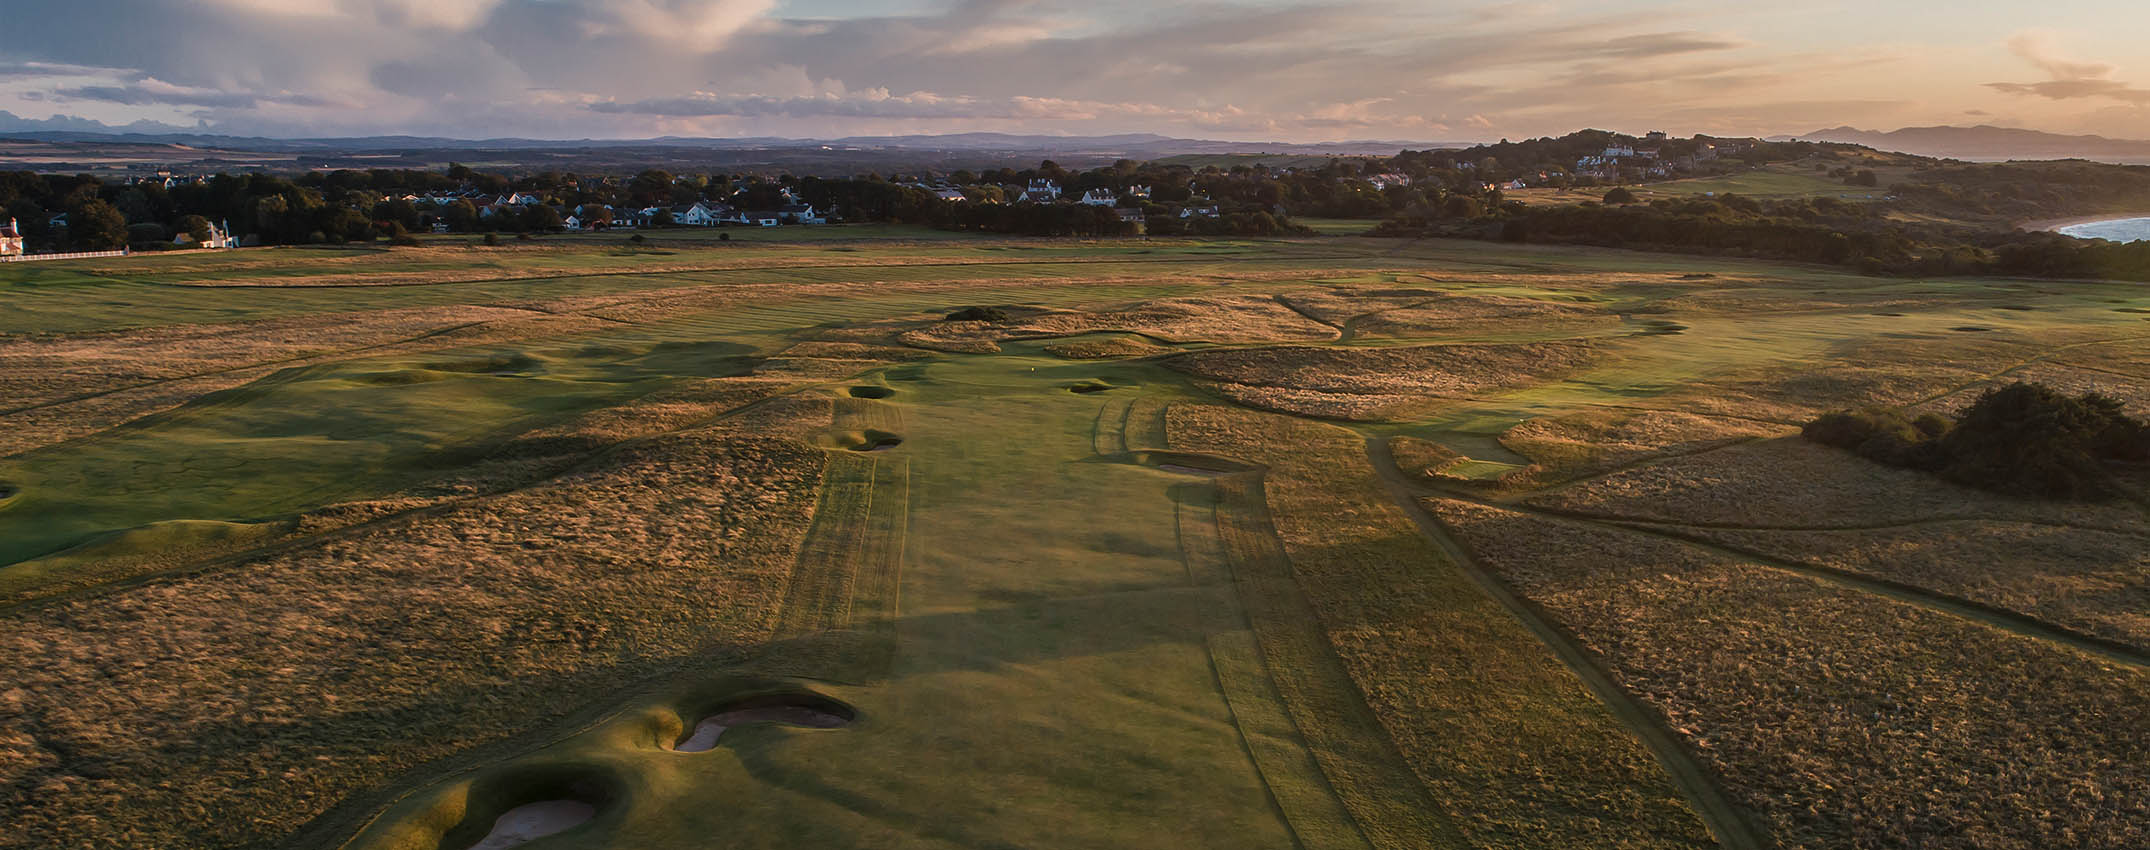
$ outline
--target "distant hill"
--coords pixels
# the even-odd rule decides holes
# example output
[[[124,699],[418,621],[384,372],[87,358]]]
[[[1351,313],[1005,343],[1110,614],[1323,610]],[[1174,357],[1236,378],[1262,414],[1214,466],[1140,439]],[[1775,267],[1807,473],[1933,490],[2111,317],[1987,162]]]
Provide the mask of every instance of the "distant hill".
[[[103,171],[262,169],[274,171],[332,170],[342,168],[436,168],[453,161],[484,162],[508,169],[632,170],[647,167],[679,171],[707,169],[773,171],[822,176],[844,176],[866,171],[902,171],[1034,165],[1047,158],[1072,168],[1088,168],[1123,158],[1147,161],[1194,155],[1252,155],[1274,157],[1391,156],[1403,151],[1463,147],[1469,143],[1374,141],[1298,143],[1182,139],[1150,134],[1066,136],[977,133],[824,139],[756,138],[683,138],[554,140],[515,138],[471,139],[401,136],[281,139],[178,132],[96,132],[66,129],[0,132],[0,170]]]
[[[1254,153],[1392,156],[1401,150],[1468,146],[1469,142],[1361,140],[1311,143],[1186,139],[1150,134],[1071,136],[964,133],[939,135],[863,136],[828,139],[766,137],[728,138],[663,137],[644,139],[539,139],[517,138],[460,139],[437,137],[389,136],[322,138],[275,138],[228,136],[182,132],[159,133],[40,130],[8,132],[0,128],[0,140],[53,143],[180,145],[198,148],[300,153],[307,152],[369,153],[417,150],[587,150],[633,148],[696,148],[714,150],[782,150],[808,148],[871,150],[1017,152],[1066,152],[1151,157],[1184,154]]]
[[[2030,130],[1983,125],[1970,127],[1942,126],[1904,128],[1887,132],[1863,130],[1847,126],[1817,131],[1796,137],[1801,140],[1840,142],[1917,155],[1979,161],[2079,159],[2126,164],[2150,164],[2150,141],[2113,139],[2094,135],[2063,135]]]

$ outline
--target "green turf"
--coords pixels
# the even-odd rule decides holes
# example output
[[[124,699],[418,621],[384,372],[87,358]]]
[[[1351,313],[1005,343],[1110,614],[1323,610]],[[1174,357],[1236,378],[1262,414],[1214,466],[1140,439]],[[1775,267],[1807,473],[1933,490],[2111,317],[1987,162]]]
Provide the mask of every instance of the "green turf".
[[[483,820],[535,795],[597,791],[599,818],[541,847],[800,846],[1009,847],[1067,846],[1424,847],[1458,842],[1334,653],[1331,633],[1309,608],[1288,557],[1250,475],[1215,480],[1205,458],[1166,455],[1165,402],[1210,398],[1180,375],[1140,362],[1070,362],[1028,340],[992,356],[942,355],[799,391],[828,398],[838,413],[820,443],[831,455],[815,520],[761,656],[744,667],[706,668],[634,693],[588,695],[600,722],[531,738],[521,754],[458,772],[419,772],[359,800],[382,814],[350,847],[435,849],[474,837]],[[1424,435],[1468,456],[1447,474],[1492,479],[1528,463],[1498,442],[1502,431],[1528,418],[1649,401],[1695,382],[1755,368],[1792,369],[1865,340],[1953,339],[1965,325],[2024,335],[2055,328],[2141,330],[2140,294],[2106,285],[1861,278],[1823,269],[1586,249],[1357,239],[1343,223],[1316,222],[1323,236],[1284,240],[1044,241],[922,237],[902,228],[782,231],[789,244],[471,253],[469,259],[308,249],[260,253],[277,264],[236,271],[196,256],[0,269],[0,333],[61,332],[712,287],[752,297],[574,336],[298,367],[119,428],[0,460],[0,561],[0,597],[104,580],[128,557],[247,545],[279,535],[296,511],[434,482],[535,428],[707,376],[735,374],[817,328],[943,311],[959,304],[1099,305],[1170,296],[1369,285],[1607,305],[1626,316],[1585,334],[1607,346],[1607,360],[1558,382],[1442,403],[1422,420],[1360,427],[1363,433]],[[856,705],[860,721],[842,730],[739,728],[713,753],[685,755],[663,749],[725,692],[808,687]],[[193,287],[272,276],[331,279],[356,255],[413,278],[459,270],[516,274],[516,280],[445,280],[393,287]],[[1799,309],[1712,312],[1709,296],[1739,297],[1746,276],[1807,299]],[[1353,344],[1508,341],[1577,335],[1559,328],[1441,331]],[[1405,533],[1352,563],[1429,564],[1422,539]],[[1897,315],[1830,305],[1830,292],[1924,300]],[[617,272],[615,266],[689,261],[753,267]]]
[[[549,840],[554,847],[688,846],[713,834],[738,847],[859,846],[982,847],[1085,846],[1292,847],[1294,840],[1248,750],[1234,714],[1257,709],[1281,717],[1267,690],[1257,661],[1234,655],[1236,702],[1228,702],[1212,666],[1210,639],[1245,640],[1229,584],[1192,580],[1180,541],[1180,494],[1201,478],[1096,455],[1093,439],[1102,399],[1065,390],[1072,382],[1100,378],[1130,388],[1173,378],[1159,370],[1014,355],[946,360],[893,369],[885,376],[898,395],[872,404],[899,409],[904,443],[872,461],[880,467],[900,458],[908,468],[899,615],[893,622],[895,649],[885,680],[868,689],[835,684],[842,670],[799,670],[799,653],[786,653],[786,672],[825,680],[814,687],[855,704],[862,720],[843,730],[745,729],[727,733],[718,752],[690,755],[662,751],[659,738],[636,734],[637,709],[559,745],[476,777],[420,791],[350,846],[359,848],[415,847],[462,795],[557,765],[621,779],[627,789],[594,823]],[[847,482],[816,526],[864,527],[865,517],[844,507],[871,499]],[[1115,505],[1111,522],[1094,522],[1068,505]],[[830,549],[802,560],[802,566],[851,559]],[[1293,747],[1268,732],[1264,753]],[[838,586],[817,578],[811,598]],[[839,533],[827,545],[852,550]]]

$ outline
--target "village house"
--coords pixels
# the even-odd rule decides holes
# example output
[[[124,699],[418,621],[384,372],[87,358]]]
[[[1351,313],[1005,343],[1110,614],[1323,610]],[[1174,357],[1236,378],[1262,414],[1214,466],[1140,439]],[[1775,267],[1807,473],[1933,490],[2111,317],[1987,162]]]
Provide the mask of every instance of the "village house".
[[[1024,202],[1035,203],[1051,203],[1061,198],[1062,190],[1055,182],[1049,179],[1032,179],[1027,187],[1023,189],[1020,200]]]
[[[1411,186],[1411,178],[1406,175],[1395,173],[1383,173],[1368,176],[1363,178],[1377,190],[1385,190],[1393,186]]]
[[[230,249],[238,246],[237,240],[232,237],[228,222],[222,223],[210,223],[208,237],[198,242],[188,233],[181,233],[172,240],[174,245],[191,245],[196,248],[205,249]]]
[[[1146,216],[1142,210],[1133,208],[1118,208],[1113,210],[1121,222],[1132,225],[1134,235],[1143,235],[1146,231]]]
[[[26,253],[26,242],[21,233],[17,220],[11,218],[6,227],[0,227],[0,256],[19,256]]]
[[[960,189],[944,187],[928,190],[933,196],[940,200],[950,202],[965,202],[969,199]]]
[[[826,217],[817,212],[811,204],[795,203],[783,205],[774,209],[743,211],[736,212],[731,220],[749,226],[772,227],[788,224],[818,225],[826,223]]]
[[[1118,197],[1108,189],[1098,188],[1087,191],[1079,201],[1080,204],[1095,206],[1116,206]]]
[[[690,205],[672,207],[672,218],[674,223],[682,226],[713,227],[723,222],[730,209],[698,202]]]
[[[1217,218],[1222,214],[1219,207],[1212,205],[1205,206],[1191,206],[1183,207],[1180,212],[1180,218],[1184,219],[1195,218]]]

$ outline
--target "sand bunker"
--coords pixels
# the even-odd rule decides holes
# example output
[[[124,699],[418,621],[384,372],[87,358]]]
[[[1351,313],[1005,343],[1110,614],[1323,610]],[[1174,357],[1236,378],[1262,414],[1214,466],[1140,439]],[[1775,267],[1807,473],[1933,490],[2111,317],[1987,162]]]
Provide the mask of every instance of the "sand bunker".
[[[11,484],[0,483],[0,503],[4,503],[9,501],[16,497],[20,492],[19,488]]]
[[[849,388],[848,393],[851,397],[866,399],[884,399],[895,395],[895,390],[885,387],[863,385]]]
[[[1108,391],[1118,388],[1111,385],[1099,382],[1087,382],[1068,386],[1068,391],[1079,394],[1088,394]]]
[[[900,435],[883,431],[868,429],[869,430],[826,433],[820,438],[820,444],[829,448],[844,449],[856,452],[876,452],[891,449],[901,444],[904,440]]]
[[[1258,471],[1261,467],[1222,457],[1206,454],[1161,450],[1142,450],[1128,453],[1126,459],[1138,464],[1176,473],[1216,477]]]
[[[755,724],[780,724],[789,726],[820,729],[839,728],[850,724],[856,715],[852,710],[833,701],[811,696],[786,695],[774,697],[759,698],[727,707],[699,721],[684,739],[674,745],[676,751],[686,753],[706,752],[714,748],[720,736],[729,728]]]
[[[596,815],[596,807],[588,802],[562,799],[534,802],[511,809],[496,819],[491,832],[467,850],[500,850],[525,844],[566,830],[591,820]]]

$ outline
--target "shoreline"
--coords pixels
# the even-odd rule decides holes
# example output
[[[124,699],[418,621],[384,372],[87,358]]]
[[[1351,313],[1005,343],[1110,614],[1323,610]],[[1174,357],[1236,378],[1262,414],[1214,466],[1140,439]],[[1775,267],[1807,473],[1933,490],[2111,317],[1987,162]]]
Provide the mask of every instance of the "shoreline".
[[[2078,225],[2106,221],[2150,218],[2150,212],[2135,212],[2131,213],[2112,213],[2015,222],[2015,229],[2029,231],[2057,231],[2061,228]]]

